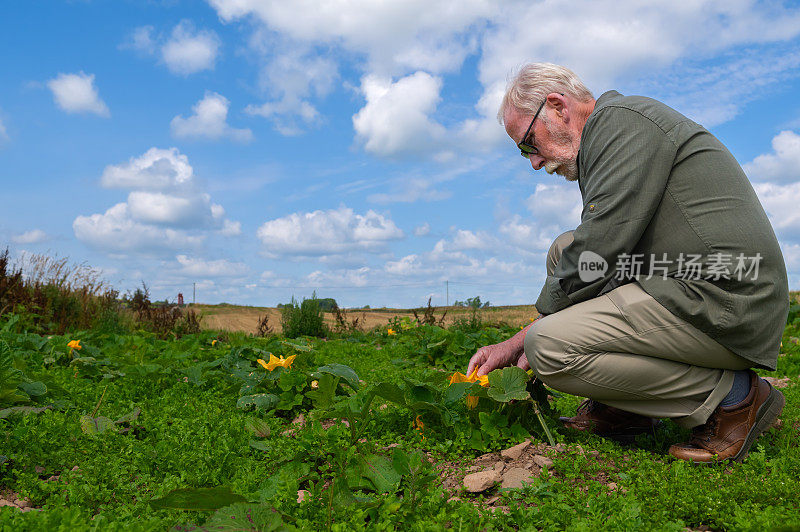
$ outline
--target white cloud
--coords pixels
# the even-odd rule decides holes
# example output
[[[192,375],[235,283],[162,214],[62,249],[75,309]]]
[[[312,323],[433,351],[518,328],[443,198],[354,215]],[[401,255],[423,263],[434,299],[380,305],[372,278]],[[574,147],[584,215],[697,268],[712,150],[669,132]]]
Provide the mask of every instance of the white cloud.
[[[313,96],[317,98],[323,97],[331,91],[338,76],[337,64],[329,58],[318,56],[308,50],[302,50],[297,45],[285,46],[275,49],[274,43],[270,42],[257,46],[264,57],[265,64],[260,73],[260,84],[262,89],[274,98],[260,105],[248,105],[245,112],[272,120],[277,131],[284,135],[296,135],[302,133],[305,127],[309,127],[322,120],[320,113],[308,99]]]
[[[193,235],[184,230],[145,224],[138,221],[133,218],[126,203],[119,203],[108,209],[104,214],[95,214],[88,216],[78,216],[73,223],[73,228],[76,238],[89,245],[108,252],[151,251],[196,248],[205,240],[205,235]]]
[[[127,41],[121,45],[121,48],[126,49],[131,49],[146,53],[147,54],[153,54],[156,49],[156,42],[153,36],[154,26],[143,26],[134,29],[134,30]]]
[[[139,157],[131,158],[127,163],[118,165],[110,165],[105,168],[101,180],[102,186],[109,188],[132,188],[161,190],[187,186],[192,182],[193,170],[186,156],[179,153],[178,148],[162,149],[153,147]]]
[[[105,103],[100,99],[97,89],[94,85],[95,74],[87,74],[81,72],[77,74],[65,74],[61,73],[55,78],[48,81],[47,85],[53,94],[56,104],[64,111],[70,113],[93,113],[103,117],[110,117],[110,112]]]
[[[546,252],[554,239],[560,234],[559,229],[554,226],[541,226],[533,221],[529,222],[523,220],[518,214],[500,224],[499,233],[504,236],[509,244],[519,251],[525,251],[537,253]]]
[[[7,130],[4,124],[3,123],[2,119],[0,119],[0,144],[9,140],[10,138],[7,132]]]
[[[258,0],[209,0],[223,21],[227,21],[254,16],[268,28],[294,41],[309,43],[322,43],[367,56],[367,70],[386,76],[421,69],[436,72],[457,71],[466,56],[475,48],[474,26],[496,11],[497,7],[487,0],[471,0],[449,1],[406,0],[391,2],[376,2],[372,0],[358,0],[319,3],[311,0],[300,0],[289,2],[266,2]]]
[[[211,92],[207,92],[202,100],[193,106],[194,114],[186,118],[177,115],[171,122],[172,135],[178,138],[197,138],[218,139],[226,137],[239,142],[247,142],[253,139],[251,129],[239,129],[233,128],[226,122],[230,103],[226,98],[219,94]]]
[[[784,185],[769,183],[754,183],[754,188],[772,224],[779,239],[795,243],[800,242],[800,211],[796,208],[800,200],[800,181]]]
[[[535,191],[525,202],[526,206],[536,219],[545,225],[556,225],[566,230],[575,228],[580,222],[580,217],[582,209],[582,200],[579,188],[576,183],[568,184],[546,184],[540,183],[536,185]]]
[[[430,223],[426,222],[414,228],[413,234],[418,237],[422,237],[427,235],[431,232],[431,228]]]
[[[184,255],[177,255],[176,258],[181,267],[179,273],[186,276],[199,277],[239,277],[245,275],[249,272],[249,268],[243,263],[229,261],[225,259],[211,260],[207,261],[199,258],[191,257]]]
[[[391,191],[371,194],[366,198],[370,202],[383,204],[392,203],[411,203],[419,201],[424,201],[429,202],[442,200],[450,198],[453,194],[449,191],[435,189],[433,180],[418,178],[408,178],[395,181],[391,187]]]
[[[320,210],[304,213],[296,213],[266,222],[258,229],[257,234],[263,245],[263,249],[268,255],[323,256],[359,251],[375,252],[381,249],[390,241],[403,238],[404,234],[389,218],[370,210],[364,215],[357,214],[351,209],[341,206],[338,210]]]
[[[187,157],[174,148],[167,149],[151,148],[141,156],[131,158],[127,163],[106,166],[100,183],[105,187],[131,189],[126,202],[116,204],[104,213],[77,217],[72,225],[77,238],[95,247],[108,251],[148,251],[182,249],[192,249],[203,243],[210,232],[215,232],[223,236],[234,236],[241,233],[241,224],[225,218],[225,209],[220,205],[213,203],[210,195],[202,191],[194,179],[193,171]]]
[[[425,72],[420,71],[394,82],[387,78],[367,76],[362,79],[361,90],[366,100],[366,105],[353,118],[353,123],[358,139],[363,142],[366,151],[383,156],[391,156],[412,153],[428,152],[435,150],[445,135],[445,128],[440,124],[430,119],[429,115],[434,111],[440,99],[441,80]]]
[[[368,276],[372,270],[365,266],[357,269],[348,269],[324,272],[318,270],[311,273],[306,277],[306,283],[312,286],[327,287],[339,287],[343,286],[350,287],[361,287],[368,284]]]
[[[220,45],[219,39],[214,31],[200,30],[195,30],[192,24],[186,21],[182,21],[174,28],[170,37],[161,48],[161,58],[171,72],[186,76],[204,70],[213,69],[218,53]]]
[[[28,244],[34,244],[43,242],[48,239],[48,235],[43,231],[39,229],[34,229],[12,236],[12,242],[25,245]]]
[[[800,180],[800,136],[792,131],[787,130],[781,132],[772,139],[773,152],[757,156],[753,161],[744,165],[744,170],[752,180],[779,182],[786,182]]]

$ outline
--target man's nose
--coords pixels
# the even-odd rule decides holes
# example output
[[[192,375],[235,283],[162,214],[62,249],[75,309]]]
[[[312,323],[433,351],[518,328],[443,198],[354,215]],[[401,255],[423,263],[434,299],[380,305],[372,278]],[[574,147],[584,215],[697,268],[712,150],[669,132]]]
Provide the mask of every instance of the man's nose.
[[[529,158],[530,161],[533,169],[537,170],[541,169],[544,165],[545,159],[538,155],[530,155]]]

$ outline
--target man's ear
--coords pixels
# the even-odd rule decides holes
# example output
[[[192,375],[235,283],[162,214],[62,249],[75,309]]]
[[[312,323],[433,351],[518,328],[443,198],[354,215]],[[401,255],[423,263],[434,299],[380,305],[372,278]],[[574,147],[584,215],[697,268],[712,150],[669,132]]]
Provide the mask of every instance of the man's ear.
[[[565,96],[559,93],[550,93],[547,97],[547,105],[555,110],[557,117],[561,119],[565,123],[569,123],[570,115],[565,97]]]

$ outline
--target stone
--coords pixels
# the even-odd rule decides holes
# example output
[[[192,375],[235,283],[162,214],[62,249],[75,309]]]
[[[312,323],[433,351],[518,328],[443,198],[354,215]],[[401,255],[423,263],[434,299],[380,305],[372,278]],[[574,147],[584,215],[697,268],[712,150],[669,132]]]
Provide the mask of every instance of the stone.
[[[549,468],[553,466],[553,461],[549,458],[545,456],[540,455],[536,455],[532,458],[535,464],[542,468]]]
[[[14,503],[20,508],[27,508],[31,507],[31,502],[27,500],[23,499],[19,499]]]
[[[505,468],[505,464],[503,461],[499,461],[494,465],[493,469],[500,473],[502,473]]]
[[[310,496],[310,492],[306,490],[298,490],[297,495],[297,503],[299,504],[303,502]]]
[[[502,498],[499,496],[493,496],[485,501],[485,504],[488,505],[492,505]]]
[[[34,470],[37,474],[41,474],[44,473],[45,469],[44,467],[40,466],[36,466],[35,465]]]
[[[0,499],[0,507],[10,506],[15,507],[15,506],[12,502],[5,499]]]
[[[527,440],[524,442],[507,449],[501,451],[501,456],[505,459],[510,461],[517,460],[521,456],[524,451],[530,444],[530,440]]]
[[[778,418],[772,423],[772,424],[770,428],[778,429],[782,428],[783,424],[783,423],[782,419]]]
[[[501,487],[504,488],[515,489],[523,487],[523,483],[532,483],[534,478],[530,470],[517,467],[513,468],[510,468],[503,474]]]
[[[76,472],[79,470],[79,466],[75,465],[77,466],[74,466],[71,470],[71,471]]]
[[[449,503],[459,502],[462,500],[458,497],[452,496],[454,497],[450,497],[447,501]]]
[[[613,482],[611,482],[607,484],[607,488],[611,491],[613,491],[617,490],[617,484]]]
[[[465,476],[463,483],[468,492],[475,493],[479,493],[487,490],[502,480],[501,474],[491,468],[490,470],[473,473]]]

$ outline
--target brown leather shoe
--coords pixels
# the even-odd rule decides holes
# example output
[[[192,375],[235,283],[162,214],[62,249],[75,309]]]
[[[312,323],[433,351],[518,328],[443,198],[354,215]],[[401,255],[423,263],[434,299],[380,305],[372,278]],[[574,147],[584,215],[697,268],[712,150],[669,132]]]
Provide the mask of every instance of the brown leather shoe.
[[[739,404],[728,407],[717,407],[705,424],[694,428],[689,442],[672,445],[668,451],[675,458],[697,462],[710,462],[726,460],[743,461],[756,438],[769,428],[782,412],[785,402],[784,396],[767,382],[750,370],[751,386],[748,396]]]
[[[648,432],[653,433],[655,427],[659,422],[658,420],[629,412],[597,402],[588,398],[578,407],[576,417],[559,417],[565,427],[570,429],[591,432],[598,435],[622,441],[632,442],[637,435]]]

